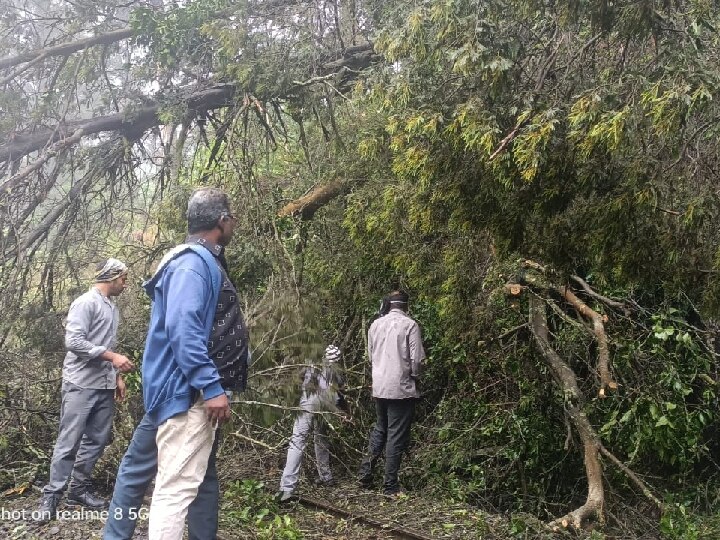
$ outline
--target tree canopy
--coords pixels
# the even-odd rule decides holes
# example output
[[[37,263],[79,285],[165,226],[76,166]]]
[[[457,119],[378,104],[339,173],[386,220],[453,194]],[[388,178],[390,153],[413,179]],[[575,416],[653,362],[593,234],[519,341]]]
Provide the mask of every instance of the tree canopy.
[[[717,315],[720,310],[720,196],[717,185],[720,76],[720,11],[716,2],[472,0],[232,0],[58,2],[0,0],[0,288],[0,340],[6,350],[43,350],[92,259],[122,254],[141,275],[183,236],[183,206],[193,186],[213,184],[228,190],[241,212],[237,240],[229,255],[233,276],[246,299],[263,363],[282,366],[319,353],[330,339],[347,349],[358,388],[364,383],[364,333],[379,298],[392,287],[408,288],[430,352],[423,406],[423,431],[415,458],[425,465],[417,483],[435,483],[454,496],[499,509],[528,510],[558,526],[605,520],[605,510],[621,500],[637,510],[641,498],[657,509],[662,532],[696,527],[678,508],[706,511],[718,500]],[[257,391],[280,401],[286,398],[273,381],[258,376]],[[676,498],[703,484],[711,494],[704,504]],[[128,336],[127,343],[141,351],[142,335]],[[368,405],[368,396],[358,390],[357,406]],[[143,311],[131,330],[141,335]]]

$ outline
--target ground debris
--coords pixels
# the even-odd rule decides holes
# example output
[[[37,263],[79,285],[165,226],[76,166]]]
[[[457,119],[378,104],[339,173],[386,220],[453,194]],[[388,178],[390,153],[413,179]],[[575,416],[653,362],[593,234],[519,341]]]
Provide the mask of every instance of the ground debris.
[[[225,490],[224,504],[229,511],[221,513],[221,529],[234,532],[236,536],[224,535],[225,540],[237,538],[284,538],[366,540],[428,538],[442,540],[476,539],[499,540],[517,538],[517,522],[513,525],[507,517],[489,514],[471,505],[439,499],[420,492],[408,492],[398,497],[385,496],[380,491],[361,488],[353,478],[347,474],[337,478],[337,484],[329,487],[318,487],[306,479],[313,465],[305,464],[306,471],[298,487],[298,500],[283,506],[273,505],[272,494],[276,491],[281,473],[281,459],[266,456],[254,461],[252,468],[253,481],[244,480],[245,472],[237,470],[233,477],[233,467],[223,464],[221,468],[227,477],[222,482],[236,487]],[[242,522],[232,521],[232,515],[260,516],[266,519],[274,514],[278,525],[275,537],[267,530],[260,535],[250,518]],[[530,534],[520,537],[537,539],[554,537],[543,524],[532,517],[524,526]],[[280,521],[285,518],[293,525],[283,528]]]
[[[218,463],[221,479],[221,503],[219,540],[259,539],[314,540],[385,540],[403,538],[428,538],[441,540],[534,538],[553,538],[547,529],[543,530],[540,522],[533,524],[530,518],[526,523],[526,535],[517,537],[517,524],[504,516],[492,515],[470,505],[428,496],[422,492],[409,492],[398,497],[388,497],[377,491],[361,488],[348,473],[340,476],[335,486],[319,488],[303,478],[297,492],[309,500],[317,501],[336,510],[321,509],[297,501],[284,506],[277,505],[272,498],[280,477],[279,456],[258,455],[248,452],[240,461],[235,454],[220,454]],[[23,495],[0,499],[0,510],[4,513],[0,522],[0,538],[11,540],[100,540],[105,516],[87,511],[78,515],[78,509],[67,507],[62,501],[58,508],[61,518],[46,524],[36,523],[31,517],[41,498],[37,490],[29,490]],[[147,513],[143,512],[137,526],[134,540],[147,540]],[[403,536],[402,529],[412,534]]]

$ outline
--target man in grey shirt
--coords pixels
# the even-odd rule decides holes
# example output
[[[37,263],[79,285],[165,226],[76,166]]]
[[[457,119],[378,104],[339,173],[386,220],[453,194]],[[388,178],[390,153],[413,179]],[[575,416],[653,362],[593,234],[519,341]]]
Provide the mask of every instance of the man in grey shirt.
[[[67,318],[65,340],[67,351],[63,366],[62,399],[58,435],[51,462],[49,483],[44,487],[39,509],[40,521],[54,520],[57,504],[71,476],[67,504],[98,508],[104,507],[106,502],[89,491],[92,469],[102,453],[110,437],[114,410],[114,399],[123,400],[126,388],[120,373],[133,369],[133,363],[125,356],[112,351],[115,345],[119,317],[117,307],[110,298],[121,294],[126,287],[127,267],[120,261],[112,258],[98,265],[93,287],[71,304]]]
[[[375,399],[377,420],[370,437],[368,450],[360,466],[360,483],[365,487],[371,487],[375,465],[384,449],[385,457],[384,492],[390,496],[400,492],[398,473],[402,455],[408,444],[416,399],[420,396],[417,386],[421,363],[425,358],[420,329],[416,321],[407,315],[410,300],[406,292],[394,291],[388,296],[390,311],[372,323],[368,333],[368,344],[370,360],[372,364],[372,394]]]

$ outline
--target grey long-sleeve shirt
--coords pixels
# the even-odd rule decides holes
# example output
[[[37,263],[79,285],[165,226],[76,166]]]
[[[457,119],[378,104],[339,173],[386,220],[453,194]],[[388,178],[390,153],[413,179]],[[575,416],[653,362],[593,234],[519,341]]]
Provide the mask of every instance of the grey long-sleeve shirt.
[[[116,371],[111,362],[98,358],[101,354],[114,348],[119,319],[118,310],[115,304],[93,287],[90,291],[80,296],[71,304],[66,323],[65,344],[67,351],[63,366],[63,380],[85,389],[116,389]]]
[[[419,325],[401,309],[392,309],[386,315],[375,320],[370,327],[368,335],[369,354],[372,365],[372,395],[377,398],[392,399],[403,399],[416,398],[420,396],[416,383],[420,373],[420,366],[425,357]]]
[[[343,377],[337,372],[337,364],[332,366],[325,364],[318,367],[308,367],[305,371],[303,378],[302,393],[299,406],[304,410],[310,412],[317,412],[334,411],[338,410],[338,388],[344,385]]]

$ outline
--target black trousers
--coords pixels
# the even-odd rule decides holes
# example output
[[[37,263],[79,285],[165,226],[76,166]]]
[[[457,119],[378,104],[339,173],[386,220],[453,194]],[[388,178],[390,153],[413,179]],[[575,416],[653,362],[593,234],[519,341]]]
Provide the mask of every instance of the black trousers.
[[[387,495],[400,491],[398,476],[402,456],[408,445],[415,406],[415,399],[387,399],[375,398],[377,419],[370,436],[368,448],[360,467],[359,478],[361,483],[367,485],[371,484],[375,467],[384,449],[385,452],[384,490]]]

